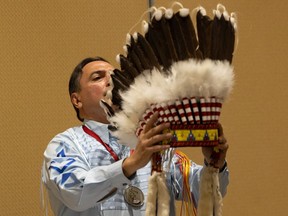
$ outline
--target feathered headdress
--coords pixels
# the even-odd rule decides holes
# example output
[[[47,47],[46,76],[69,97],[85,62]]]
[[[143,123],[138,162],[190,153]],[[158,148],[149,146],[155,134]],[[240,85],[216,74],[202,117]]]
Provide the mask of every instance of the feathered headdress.
[[[195,146],[214,146],[218,144],[218,123],[222,105],[231,92],[234,81],[234,72],[231,64],[234,50],[236,22],[234,14],[229,15],[223,5],[217,5],[213,19],[206,15],[205,9],[201,7],[196,8],[196,16],[197,32],[194,28],[190,15],[190,10],[177,3],[181,8],[176,12],[172,10],[175,5],[168,9],[163,7],[157,8],[151,8],[153,15],[150,22],[143,21],[143,33],[127,34],[127,43],[124,47],[125,54],[117,55],[117,60],[120,64],[121,70],[115,69],[112,78],[114,87],[112,91],[112,103],[119,108],[109,120],[117,127],[116,135],[122,143],[134,147],[137,143],[137,137],[151,116],[155,112],[159,113],[158,123],[170,122],[173,137],[169,142],[172,147]],[[201,193],[198,207],[198,215],[212,215],[216,205],[211,191],[208,200],[201,201]],[[159,154],[155,156],[153,170],[159,173],[163,168],[163,157]],[[212,202],[212,207],[208,208],[209,214],[201,213],[205,207],[205,202]],[[147,214],[151,215],[155,214],[151,209],[147,203]],[[216,202],[220,203],[221,199],[217,194]],[[216,214],[220,215],[221,207]],[[207,176],[216,175],[212,173]]]

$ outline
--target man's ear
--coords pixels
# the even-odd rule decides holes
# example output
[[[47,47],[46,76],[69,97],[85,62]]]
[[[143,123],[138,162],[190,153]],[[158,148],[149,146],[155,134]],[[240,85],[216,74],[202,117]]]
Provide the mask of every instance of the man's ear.
[[[72,103],[74,107],[78,109],[82,107],[82,103],[79,95],[77,95],[79,94],[75,92],[71,94],[70,98]]]

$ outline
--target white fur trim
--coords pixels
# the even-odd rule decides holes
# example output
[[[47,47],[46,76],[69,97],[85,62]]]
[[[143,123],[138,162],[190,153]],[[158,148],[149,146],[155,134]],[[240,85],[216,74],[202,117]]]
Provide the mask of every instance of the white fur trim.
[[[219,177],[218,173],[220,172],[216,171],[212,173],[213,189],[214,207],[215,216],[222,216],[222,205],[223,207],[222,196],[220,190]]]
[[[213,211],[215,214],[215,216],[221,216],[222,214],[221,208],[222,206],[222,198],[221,194],[219,190],[219,179],[218,175],[219,173],[219,169],[212,167],[208,167],[204,166],[202,170],[200,181],[200,184],[199,199],[197,211],[197,216],[214,216]]]
[[[156,216],[156,211],[158,216],[169,216],[170,214],[170,196],[169,191],[166,184],[166,180],[165,173],[163,172],[153,172],[151,176],[149,177],[148,188],[148,192],[146,206],[146,210],[145,215],[148,216]]]
[[[148,186],[148,192],[147,197],[146,208],[145,215],[148,216],[155,216],[156,214],[156,209],[157,195],[158,191],[157,182],[157,178],[159,174],[160,173],[155,172],[149,177]]]
[[[170,211],[170,195],[166,184],[166,180],[165,173],[163,172],[157,177],[158,195],[157,205],[158,209],[158,215],[161,216],[169,216]]]

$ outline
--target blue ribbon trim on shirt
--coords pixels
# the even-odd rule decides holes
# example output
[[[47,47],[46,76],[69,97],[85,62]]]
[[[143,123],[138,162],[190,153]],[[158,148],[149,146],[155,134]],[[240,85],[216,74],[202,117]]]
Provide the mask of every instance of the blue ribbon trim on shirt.
[[[60,173],[60,174],[64,172],[64,170],[68,167],[77,160],[74,160],[76,159],[70,158],[68,159],[67,160],[67,164],[65,165],[61,168],[58,168],[60,167],[50,165],[49,169],[53,169]],[[56,162],[54,161],[52,161],[51,164]]]

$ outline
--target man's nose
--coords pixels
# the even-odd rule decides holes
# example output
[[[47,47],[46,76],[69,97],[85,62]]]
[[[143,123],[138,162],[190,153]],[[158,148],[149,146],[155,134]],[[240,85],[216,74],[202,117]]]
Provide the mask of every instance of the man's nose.
[[[110,72],[107,72],[106,75],[106,79],[107,85],[106,83],[107,87],[109,87],[111,86],[111,77]]]

